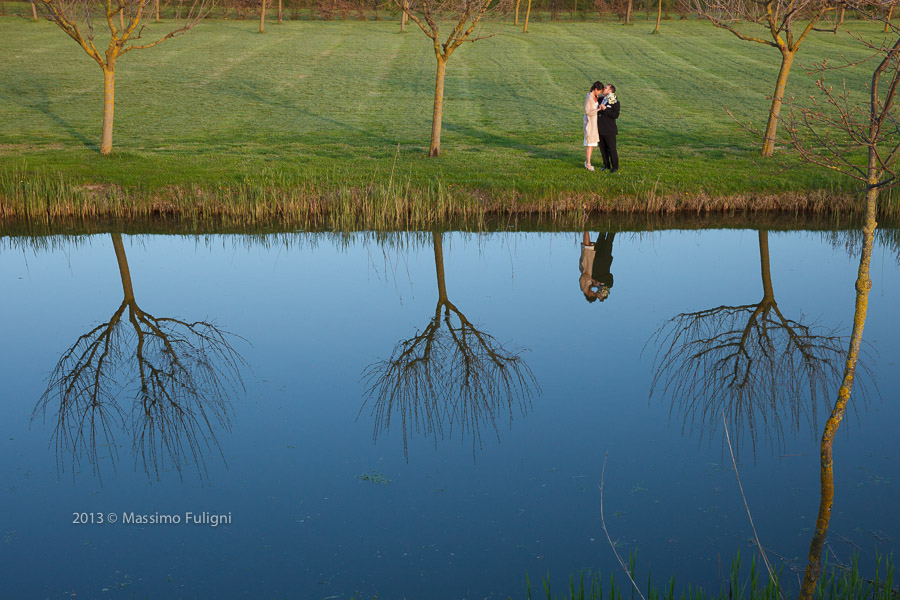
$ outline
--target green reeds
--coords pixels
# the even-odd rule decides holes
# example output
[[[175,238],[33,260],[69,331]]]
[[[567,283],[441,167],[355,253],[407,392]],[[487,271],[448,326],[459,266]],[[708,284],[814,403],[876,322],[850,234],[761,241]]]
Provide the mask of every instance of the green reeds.
[[[512,191],[496,194],[445,185],[439,178],[422,187],[392,173],[374,178],[365,186],[350,186],[338,171],[315,183],[276,171],[264,171],[252,178],[247,177],[235,184],[172,186],[157,190],[101,184],[79,184],[52,173],[30,171],[24,168],[0,173],[0,224],[15,222],[52,224],[59,221],[92,222],[105,220],[128,221],[159,219],[192,224],[211,222],[224,229],[254,229],[267,224],[280,228],[321,229],[336,231],[370,230],[387,231],[450,228],[471,230],[508,229],[526,221],[539,228],[576,229],[603,215],[635,216],[786,215],[842,220],[859,214],[859,199],[849,194],[835,195],[823,192],[795,192],[780,194],[745,194],[719,198],[696,194],[657,195],[655,187],[637,186],[633,196],[609,197],[579,192],[538,195]],[[898,203],[888,196],[883,204],[882,219],[888,221],[900,214]]]
[[[743,574],[740,553],[732,563],[729,576],[718,593],[712,594],[691,585],[677,591],[674,576],[661,588],[654,586],[648,575],[646,591],[648,600],[779,600],[790,595],[791,590],[783,586],[780,577],[773,581],[763,572],[761,580],[755,559],[751,562],[748,575]],[[880,556],[876,561],[874,577],[866,580],[860,573],[857,558],[848,567],[823,565],[823,574],[818,581],[815,596],[818,600],[898,600],[900,593],[894,586],[894,570],[892,556],[883,561]],[[625,596],[634,598],[634,590],[619,588],[613,575],[604,585],[602,574],[582,573],[570,576],[568,589],[561,595],[553,595],[549,575],[543,578],[543,593],[532,591],[530,580],[526,573],[525,590],[525,600],[541,597],[550,600],[620,600]],[[634,555],[628,566],[634,579]]]

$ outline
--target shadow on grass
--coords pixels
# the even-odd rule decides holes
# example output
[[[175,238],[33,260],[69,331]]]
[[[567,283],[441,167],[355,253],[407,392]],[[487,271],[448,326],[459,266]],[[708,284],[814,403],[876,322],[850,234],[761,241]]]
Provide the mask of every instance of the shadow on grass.
[[[5,85],[4,93],[0,94],[0,98],[7,102],[38,112],[48,117],[74,140],[80,143],[90,150],[99,154],[99,143],[95,140],[90,139],[66,120],[52,110],[46,87],[42,85],[39,81],[31,80],[30,85],[18,87],[13,83]]]
[[[443,129],[479,142],[486,148],[502,148],[516,150],[527,153],[532,158],[556,161],[562,165],[569,164],[567,153],[561,153],[546,147],[525,143],[515,137],[451,122],[444,121]],[[459,140],[454,140],[455,145],[461,145]]]

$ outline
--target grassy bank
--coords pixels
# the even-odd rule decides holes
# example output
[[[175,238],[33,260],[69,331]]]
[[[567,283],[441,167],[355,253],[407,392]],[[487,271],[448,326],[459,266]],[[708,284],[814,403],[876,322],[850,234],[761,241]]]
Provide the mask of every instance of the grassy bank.
[[[724,210],[849,211],[855,204],[855,190],[844,178],[815,169],[797,167],[784,151],[776,161],[758,158],[758,142],[727,114],[726,106],[738,120],[763,125],[777,68],[777,52],[694,21],[668,21],[662,35],[650,35],[646,26],[624,27],[615,23],[538,23],[527,35],[505,23],[487,25],[496,37],[463,47],[449,62],[442,157],[426,159],[435,58],[422,32],[399,33],[392,22],[289,22],[259,36],[252,22],[205,22],[188,36],[124,56],[117,69],[115,152],[109,157],[98,156],[102,73],[72,41],[50,24],[3,17],[0,21],[0,51],[10,59],[0,64],[0,219],[33,214],[37,204],[51,205],[48,216],[115,217],[181,213],[192,219],[215,212],[252,218],[255,210],[279,215],[315,213],[325,206],[393,201],[387,213],[423,203],[429,212],[447,210],[465,218],[466,206],[554,215],[573,209],[656,212]],[[580,110],[586,88],[596,78],[616,83],[623,106],[619,140],[622,170],[614,176],[584,171]],[[862,57],[848,33],[814,35],[798,56],[801,64],[836,56]],[[787,90],[802,97],[811,89],[812,80],[796,67]],[[863,90],[865,70],[842,72],[850,86]]]
[[[776,193],[748,193],[725,196],[682,193],[608,196],[576,192],[559,192],[538,198],[509,193],[481,191],[445,186],[438,182],[420,186],[391,177],[358,188],[339,182],[305,182],[267,173],[235,185],[172,185],[156,190],[141,186],[130,188],[113,185],[76,185],[57,175],[16,171],[0,177],[0,224],[30,223],[38,227],[107,220],[117,221],[162,222],[189,229],[201,222],[206,229],[225,230],[262,228],[348,231],[353,230],[413,230],[439,228],[475,230],[516,227],[521,223],[537,228],[578,229],[613,215],[640,223],[676,216],[694,218],[716,216],[728,220],[740,216],[742,222],[769,221],[776,215],[786,215],[788,220],[826,222],[829,227],[853,223],[863,212],[860,197],[819,191]],[[897,204],[886,202],[881,217],[886,224],[898,222]]]

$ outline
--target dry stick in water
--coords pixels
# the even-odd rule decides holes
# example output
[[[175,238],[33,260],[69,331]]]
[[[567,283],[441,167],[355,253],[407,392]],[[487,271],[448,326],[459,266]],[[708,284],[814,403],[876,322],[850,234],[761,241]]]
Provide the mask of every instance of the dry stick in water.
[[[776,580],[770,563],[767,557],[765,550],[760,541],[749,507],[743,488],[735,458],[728,428],[724,409],[722,412],[723,422],[726,438],[740,491],[757,546],[770,577],[772,584],[777,586]],[[783,598],[779,590],[779,597]]]
[[[621,557],[617,551],[608,531],[605,521],[603,509],[603,490],[605,478],[605,469],[608,456],[608,451],[604,458],[601,475],[600,492],[600,504],[601,522],[603,530],[612,549],[620,565],[642,600],[647,600],[637,585]]]

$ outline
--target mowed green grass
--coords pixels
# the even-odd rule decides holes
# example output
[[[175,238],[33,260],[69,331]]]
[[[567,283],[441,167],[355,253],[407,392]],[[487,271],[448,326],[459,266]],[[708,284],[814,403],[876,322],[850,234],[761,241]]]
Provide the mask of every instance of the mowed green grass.
[[[725,194],[852,188],[849,181],[817,169],[782,169],[793,161],[785,148],[775,161],[759,158],[760,142],[730,117],[764,128],[780,57],[775,49],[741,40],[699,21],[663,21],[661,35],[650,35],[651,24],[534,22],[528,35],[506,22],[486,25],[494,37],[460,47],[449,63],[444,102],[442,156],[428,159],[435,65],[431,43],[414,25],[403,35],[395,22],[292,22],[268,25],[268,33],[260,36],[253,21],[205,22],[188,35],[122,57],[117,68],[114,156],[102,157],[98,154],[102,101],[102,72],[75,43],[53,25],[5,17],[0,26],[0,172],[25,169],[57,174],[78,182],[109,183],[153,189],[175,184],[234,184],[277,174],[277,180],[338,185],[362,185],[391,177],[414,186],[440,185],[540,196],[590,192],[627,196],[649,191]],[[617,84],[621,106],[619,145],[622,168],[617,177],[587,172],[582,167],[582,101],[589,86],[596,79]],[[812,35],[799,54],[801,66],[826,58],[861,58],[864,54],[848,33]],[[808,98],[814,81],[796,64],[789,83],[789,94]],[[863,91],[869,66],[839,72],[850,88]],[[875,26],[853,25],[854,30],[878,36]],[[146,40],[166,27],[166,23],[143,33]]]

